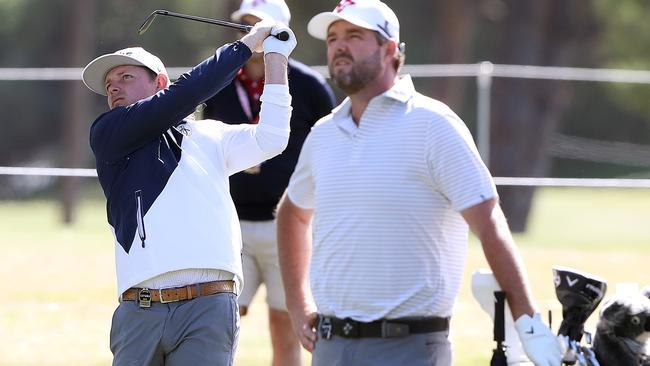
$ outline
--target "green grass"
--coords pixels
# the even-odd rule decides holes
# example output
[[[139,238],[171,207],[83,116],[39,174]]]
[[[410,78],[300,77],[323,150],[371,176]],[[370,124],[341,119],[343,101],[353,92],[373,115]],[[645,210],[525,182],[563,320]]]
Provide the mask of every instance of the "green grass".
[[[0,304],[0,365],[109,365],[112,358],[107,346],[111,316],[116,305],[113,242],[106,222],[103,198],[92,194],[82,200],[75,225],[67,227],[61,226],[58,204],[49,200],[11,201],[0,202],[0,247],[4,260],[0,270],[3,298]],[[617,282],[633,282],[650,285],[649,259],[650,227],[647,223],[650,212],[650,190],[572,189],[540,189],[534,202],[529,231],[523,235],[516,235],[540,309],[554,311],[555,329],[561,316],[559,304],[555,299],[551,270],[554,265],[568,266],[596,274],[609,281],[611,295]],[[477,268],[486,267],[479,245],[472,238],[465,277],[452,323],[452,340],[455,350],[455,366],[488,365],[492,345],[491,322],[470,295],[469,276]],[[242,319],[237,366],[270,365],[270,348],[267,330],[267,315],[261,292],[251,307],[249,315]],[[586,327],[593,327],[594,315]]]
[[[594,250],[611,250],[620,245],[624,250],[647,250],[650,243],[650,225],[648,225],[648,216],[650,212],[650,190],[640,189],[617,190],[613,189],[596,189],[560,188],[539,190],[534,201],[534,209],[530,218],[530,229],[526,234],[518,238],[522,244],[559,248],[573,247]]]

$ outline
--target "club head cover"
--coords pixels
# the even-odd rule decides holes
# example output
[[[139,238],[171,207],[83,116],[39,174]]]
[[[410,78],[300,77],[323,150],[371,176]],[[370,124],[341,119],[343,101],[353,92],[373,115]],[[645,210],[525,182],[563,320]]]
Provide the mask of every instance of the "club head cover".
[[[584,325],[586,321],[602,300],[607,290],[607,285],[606,281],[596,276],[565,267],[554,267],[553,271],[556,295],[562,306],[562,311],[563,319],[558,331],[558,335],[568,336],[569,340],[580,342],[584,331]]]
[[[474,297],[482,308],[491,318],[494,322],[495,304],[494,292],[502,290],[501,289],[491,271],[484,269],[479,269],[472,275],[471,284],[471,290]],[[505,339],[503,343],[506,347],[507,361],[507,365],[532,366],[533,364],[526,355],[514,325],[514,319],[506,302],[505,309]]]

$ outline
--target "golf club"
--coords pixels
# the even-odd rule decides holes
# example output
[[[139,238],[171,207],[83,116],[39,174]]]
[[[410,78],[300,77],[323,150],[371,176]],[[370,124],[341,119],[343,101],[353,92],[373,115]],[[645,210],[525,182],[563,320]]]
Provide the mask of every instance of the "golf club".
[[[252,28],[252,26],[214,19],[190,15],[163,10],[155,10],[147,17],[138,30],[138,34],[140,35],[147,31],[157,15],[181,18],[211,24],[233,28],[248,33]],[[289,36],[287,32],[283,31],[273,36],[283,41],[288,40]]]

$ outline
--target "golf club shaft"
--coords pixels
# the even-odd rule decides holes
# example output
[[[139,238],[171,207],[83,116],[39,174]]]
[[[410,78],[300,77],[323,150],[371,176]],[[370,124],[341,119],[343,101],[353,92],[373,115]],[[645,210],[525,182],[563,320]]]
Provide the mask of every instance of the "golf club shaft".
[[[231,22],[214,19],[197,16],[189,15],[180,13],[172,12],[165,10],[156,10],[157,15],[161,15],[175,17],[192,20],[205,23],[219,25],[223,26],[228,27],[242,31],[249,32],[252,26]]]
[[[206,23],[228,27],[249,33],[253,26],[220,20],[185,14],[173,12],[165,10],[156,10],[149,15],[138,31],[139,34],[145,33],[157,15],[160,15],[174,17],[196,21]],[[288,32],[281,32],[273,36],[284,41],[288,39]]]

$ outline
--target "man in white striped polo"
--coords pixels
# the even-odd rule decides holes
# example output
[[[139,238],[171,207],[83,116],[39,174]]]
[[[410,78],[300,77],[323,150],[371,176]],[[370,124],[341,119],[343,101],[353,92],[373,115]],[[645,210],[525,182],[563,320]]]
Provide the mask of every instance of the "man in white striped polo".
[[[448,326],[454,303],[459,291],[467,250],[468,225],[481,241],[485,255],[502,289],[507,292],[508,302],[526,353],[536,365],[559,366],[562,357],[555,337],[536,312],[521,260],[498,202],[497,192],[491,176],[478,154],[470,133],[461,119],[444,104],[415,92],[410,76],[397,77],[403,59],[403,47],[399,41],[399,22],[392,10],[378,0],[342,0],[333,11],[316,15],[307,25],[310,35],[326,41],[329,71],[334,81],[349,97],[315,125],[303,146],[299,160],[278,210],[279,256],[288,307],[296,332],[305,348],[313,353],[313,365],[452,365]]]

